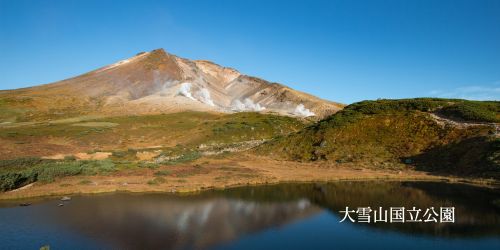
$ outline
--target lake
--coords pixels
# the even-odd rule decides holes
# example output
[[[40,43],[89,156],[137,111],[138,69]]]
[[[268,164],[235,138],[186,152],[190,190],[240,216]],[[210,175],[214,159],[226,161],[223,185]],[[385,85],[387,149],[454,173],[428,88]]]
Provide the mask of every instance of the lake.
[[[122,193],[80,196],[73,196],[71,201],[62,202],[57,198],[48,198],[17,201],[0,201],[0,249],[37,249],[48,244],[53,249],[361,249],[500,249],[500,191],[496,189],[482,188],[458,184],[427,182],[347,182],[308,184],[284,184],[215,190],[189,195],[159,194],[136,194]],[[435,208],[439,212],[439,207],[454,207],[454,223],[424,222],[391,223],[387,222],[367,223],[345,221],[341,222],[347,205],[351,210],[360,207],[382,208],[397,207]],[[18,206],[23,202],[33,203],[29,206]]]

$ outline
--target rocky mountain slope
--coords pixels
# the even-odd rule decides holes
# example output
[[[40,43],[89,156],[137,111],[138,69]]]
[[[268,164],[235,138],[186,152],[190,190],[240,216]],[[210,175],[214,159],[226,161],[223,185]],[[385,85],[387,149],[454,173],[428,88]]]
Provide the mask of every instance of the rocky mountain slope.
[[[224,67],[208,61],[184,59],[168,53],[161,49],[148,52],[142,52],[131,58],[98,69],[79,76],[54,83],[16,90],[0,91],[0,109],[6,111],[0,118],[0,122],[66,118],[91,114],[108,115],[170,113],[189,110],[196,111],[225,112],[253,111],[278,113],[282,115],[321,118],[334,113],[341,109],[344,105],[325,100],[297,91],[285,86],[242,74],[235,69]]]

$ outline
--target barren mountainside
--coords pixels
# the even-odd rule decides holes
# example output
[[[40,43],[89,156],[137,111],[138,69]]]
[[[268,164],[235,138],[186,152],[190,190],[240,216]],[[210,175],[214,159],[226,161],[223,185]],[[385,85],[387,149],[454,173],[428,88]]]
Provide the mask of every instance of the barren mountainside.
[[[340,110],[344,105],[317,98],[277,83],[271,83],[261,79],[242,74],[234,69],[221,66],[209,61],[184,59],[168,53],[161,49],[148,52],[142,52],[133,57],[72,78],[49,84],[23,89],[0,91],[0,97],[4,105],[17,108],[17,112],[2,115],[2,121],[15,121],[21,119],[66,118],[78,115],[101,114],[107,115],[169,113],[189,110],[219,112],[257,111],[262,112],[272,112],[290,116],[323,118]]]

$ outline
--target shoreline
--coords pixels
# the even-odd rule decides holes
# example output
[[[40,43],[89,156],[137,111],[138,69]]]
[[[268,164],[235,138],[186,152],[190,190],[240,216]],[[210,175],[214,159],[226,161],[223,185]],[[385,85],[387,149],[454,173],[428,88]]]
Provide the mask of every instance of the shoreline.
[[[114,175],[106,176],[79,176],[65,177],[48,184],[33,183],[11,191],[0,193],[0,201],[11,201],[31,199],[42,199],[63,196],[88,195],[115,193],[160,193],[182,195],[190,195],[209,190],[221,190],[245,186],[275,185],[286,183],[325,183],[347,181],[408,181],[417,182],[421,181],[454,183],[489,188],[500,188],[499,180],[435,175],[430,173],[411,170],[379,170],[347,166],[327,165],[277,161],[259,158],[261,159],[222,159],[214,160],[208,165],[204,167],[207,171],[194,174],[184,177],[175,176],[155,177],[154,170],[146,169],[129,172],[118,172]],[[193,163],[173,166],[167,168],[179,171],[185,171],[193,167]],[[161,177],[163,182],[151,185],[151,181]],[[220,171],[231,167],[235,168],[233,173]],[[236,162],[239,169],[233,166]]]
[[[80,192],[67,192],[63,190],[50,194],[18,196],[14,195],[9,195],[6,193],[17,192],[13,190],[0,194],[0,202],[17,201],[31,199],[46,199],[59,198],[63,196],[84,196],[95,195],[118,194],[122,193],[129,194],[161,194],[184,195],[195,195],[204,191],[219,190],[224,190],[241,187],[253,187],[286,184],[312,184],[319,183],[324,184],[340,182],[367,182],[371,181],[384,182],[431,182],[455,184],[467,185],[484,188],[491,188],[495,189],[500,188],[500,182],[485,182],[479,180],[449,177],[444,178],[436,175],[436,178],[380,178],[376,177],[372,178],[368,178],[346,179],[342,178],[329,180],[322,180],[318,181],[314,180],[304,181],[298,180],[294,181],[268,182],[245,184],[240,184],[220,186],[215,186],[203,187],[196,189],[181,189],[174,191],[168,190],[146,189],[142,190],[132,189],[122,189],[100,190]]]

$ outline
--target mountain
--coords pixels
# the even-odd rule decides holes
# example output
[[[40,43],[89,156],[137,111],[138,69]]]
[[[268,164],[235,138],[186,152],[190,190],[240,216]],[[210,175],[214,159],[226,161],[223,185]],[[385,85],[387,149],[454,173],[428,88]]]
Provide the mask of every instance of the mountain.
[[[5,121],[36,120],[66,118],[84,115],[108,115],[170,113],[190,110],[194,111],[227,112],[249,111],[268,112],[291,116],[323,118],[342,109],[344,105],[325,100],[297,91],[285,86],[242,74],[234,69],[221,66],[209,61],[184,59],[168,53],[161,48],[150,52],[142,52],[133,57],[72,78],[49,84],[23,89],[0,91],[1,105],[11,107],[0,119]]]

